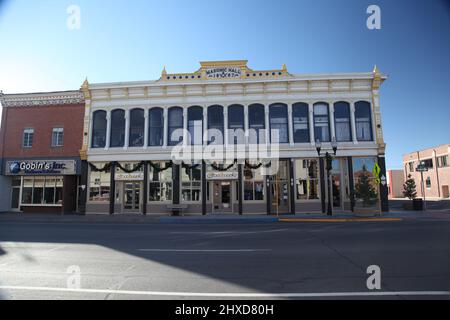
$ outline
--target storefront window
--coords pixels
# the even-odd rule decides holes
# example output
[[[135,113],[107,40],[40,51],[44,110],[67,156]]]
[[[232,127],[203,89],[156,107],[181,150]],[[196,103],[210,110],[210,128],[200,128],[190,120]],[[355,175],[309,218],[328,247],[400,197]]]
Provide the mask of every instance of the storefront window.
[[[55,202],[55,193],[56,179],[52,177],[48,177],[45,182],[44,197],[44,204],[50,204]]]
[[[159,169],[157,171],[153,166],[149,165],[149,202],[165,202],[172,201],[172,171],[170,163],[166,162],[158,162],[153,165]],[[167,170],[163,170],[167,168]]]
[[[22,205],[52,205],[56,204],[58,205],[62,204],[63,177],[25,177],[24,179],[22,191]]]
[[[33,188],[34,178],[30,177],[25,177],[23,182],[22,199],[22,204],[31,204],[32,202]]]
[[[201,199],[201,166],[197,165],[192,168],[182,168],[181,173],[182,188],[181,193],[183,202],[199,202]]]
[[[376,185],[374,177],[372,171],[376,163],[376,158],[372,157],[366,158],[353,158],[353,162],[355,197],[355,207],[376,207],[378,202],[378,186]]]
[[[256,169],[254,170],[246,168],[244,171],[244,201],[263,201],[265,197],[264,186],[264,177],[261,172],[261,169]]]
[[[89,201],[94,202],[109,202],[110,192],[110,174],[109,170],[106,172],[95,172],[91,170],[90,174],[89,189]],[[97,168],[101,168],[104,167],[105,163],[96,163]]]
[[[297,200],[319,200],[319,168],[317,160],[307,159],[297,159],[295,168],[296,172],[296,178]]]

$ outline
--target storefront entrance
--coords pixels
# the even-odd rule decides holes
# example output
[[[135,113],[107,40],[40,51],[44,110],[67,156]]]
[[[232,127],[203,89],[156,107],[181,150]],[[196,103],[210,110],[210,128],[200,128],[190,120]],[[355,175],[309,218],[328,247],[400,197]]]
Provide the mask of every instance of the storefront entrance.
[[[347,163],[347,159],[333,159],[333,169],[331,172],[332,194],[332,203],[334,211],[341,211],[345,210],[345,203],[349,201],[349,189]]]
[[[271,206],[271,210],[272,214],[285,214],[290,213],[290,200],[289,167],[289,162],[285,160],[281,160],[279,163],[279,167],[278,171],[275,175],[271,177]]]
[[[229,213],[233,213],[233,183],[230,181],[213,181],[213,213],[222,213],[226,214]]]
[[[142,182],[123,182],[123,190],[122,209],[122,213],[141,213],[141,192]]]

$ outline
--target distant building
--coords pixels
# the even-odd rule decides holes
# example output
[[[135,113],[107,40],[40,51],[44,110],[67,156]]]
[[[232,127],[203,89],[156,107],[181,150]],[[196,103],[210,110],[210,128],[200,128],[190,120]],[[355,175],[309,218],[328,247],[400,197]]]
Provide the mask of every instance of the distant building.
[[[426,198],[442,199],[446,199],[450,198],[449,188],[450,186],[450,164],[449,160],[450,148],[450,143],[409,154],[403,156],[404,171],[405,179],[410,175],[415,179],[417,187],[417,196],[422,198],[425,193]],[[423,186],[424,190],[422,190],[422,174],[416,170],[419,164],[423,164],[429,171],[423,173]]]
[[[404,197],[403,192],[403,185],[405,181],[404,176],[404,171],[402,170],[388,170],[387,173],[387,181],[389,193],[388,197],[392,199],[395,198],[402,198]]]

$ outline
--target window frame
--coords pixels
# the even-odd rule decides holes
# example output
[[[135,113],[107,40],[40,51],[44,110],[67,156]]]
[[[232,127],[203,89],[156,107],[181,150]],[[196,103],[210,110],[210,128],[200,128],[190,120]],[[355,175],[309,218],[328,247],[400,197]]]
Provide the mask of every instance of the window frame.
[[[292,125],[294,144],[309,143],[311,142],[311,136],[310,132],[311,126],[309,119],[309,103],[299,102],[298,103],[294,103],[292,106]],[[301,118],[303,117],[299,116],[296,117],[296,110],[301,111],[304,107],[306,110],[306,119],[307,141],[299,141],[297,140],[296,131],[296,125],[304,125],[306,121],[296,121],[296,118]],[[303,129],[298,129],[301,130],[305,130]]]
[[[177,141],[175,141],[171,139],[172,133],[175,132],[180,129],[183,130],[184,128],[184,111],[182,107],[177,106],[173,106],[168,109],[168,120],[167,141],[167,145],[171,147],[179,145],[184,143],[183,138],[184,138],[183,134],[181,137],[182,138]],[[171,125],[171,121],[172,115],[175,112],[181,112],[181,125],[177,124],[178,125]]]
[[[314,135],[314,140],[327,143],[327,142],[331,142],[331,132],[330,111],[330,107],[329,103],[323,102],[318,102],[313,105],[313,115]],[[319,139],[317,136],[317,131],[315,131],[319,128],[321,128],[324,126],[319,126],[317,125],[322,123],[326,123],[328,128],[327,132],[328,136],[327,139]],[[327,116],[327,121],[318,121],[319,118],[323,118],[326,116],[322,115],[317,115],[316,110],[318,106],[326,106],[327,113],[326,118]]]
[[[35,131],[34,128],[26,128],[23,130],[22,141],[22,148],[29,149],[33,147]]]
[[[131,148],[141,148],[145,146],[145,110],[142,108],[134,108],[129,111],[129,137],[128,146]],[[132,143],[133,134],[142,136],[138,139],[142,139],[142,142],[138,143]],[[133,126],[133,121],[137,123]]]
[[[220,105],[212,105],[207,108],[207,124],[208,134],[207,145],[224,145],[225,143],[225,125],[224,110],[224,106]],[[218,143],[216,140],[212,141],[211,130],[217,130],[221,132],[222,136],[222,143]],[[214,123],[212,122],[213,116],[213,112],[211,111],[217,111],[218,113],[217,115],[222,119],[221,123],[217,122],[218,123]]]
[[[336,141],[339,142],[352,142],[353,140],[352,130],[351,119],[351,112],[350,103],[349,103],[345,101],[338,101],[333,104],[334,108],[334,117],[335,131]],[[346,123],[348,126],[348,139],[339,139],[337,127],[338,129],[338,123]],[[344,107],[345,105],[346,110],[347,118],[337,118],[336,115],[337,114],[336,110],[341,107]],[[338,119],[345,119],[345,121],[338,121]]]
[[[272,140],[272,131],[273,125],[277,124],[277,127],[283,127],[285,130],[286,138],[287,139],[282,141],[281,138],[279,139],[281,140],[276,143],[283,144],[288,144],[290,143],[289,124],[289,118],[288,105],[284,103],[276,103],[269,105],[269,116],[270,138],[270,142],[273,143]],[[285,117],[281,117],[275,118],[274,114],[275,112],[275,108],[278,108],[283,110],[281,111],[277,111],[284,113]],[[275,119],[281,120],[284,122],[274,122]]]
[[[106,147],[107,131],[107,112],[104,110],[97,110],[93,112],[92,117],[92,122],[91,143],[91,148],[94,149],[99,149],[104,148]],[[97,121],[102,120],[103,122],[103,116],[102,119],[97,119],[97,115],[101,115],[100,114],[104,115],[105,128],[103,129],[96,129],[96,125]],[[100,145],[95,145],[94,142],[96,140],[96,136],[97,138],[102,138],[103,136],[103,141]],[[98,135],[96,135],[96,132],[100,132],[102,136]]]
[[[355,115],[354,113],[355,122],[356,140],[359,142],[374,142],[373,121],[372,105],[370,102],[364,101],[357,101],[355,104]],[[368,124],[369,126],[370,138],[363,139],[358,136],[359,134],[358,125],[360,124]],[[368,113],[369,117],[368,119],[366,118],[358,117],[358,110],[362,108],[363,106],[368,108]],[[365,119],[366,120],[361,120],[361,119]]]
[[[64,146],[64,127],[60,126],[62,127],[54,127],[52,130],[52,137],[51,146],[54,148],[59,148]],[[56,135],[56,144],[55,141],[55,133]],[[60,138],[60,142],[59,140]]]
[[[248,106],[248,126],[249,132],[250,131],[255,130],[256,132],[256,143],[252,141],[251,140],[252,136],[250,132],[248,133],[249,139],[249,144],[264,144],[267,142],[266,139],[266,134],[265,134],[267,129],[266,127],[267,125],[265,119],[265,106],[259,103],[255,103]],[[261,112],[262,111],[263,118],[262,120],[262,124],[256,122],[252,123],[253,120],[259,118],[251,115],[253,114],[251,113],[257,113]],[[262,130],[264,134],[263,137],[264,141],[260,141],[260,131]]]
[[[123,109],[118,108],[120,109],[115,109],[111,111],[110,116],[110,137],[109,148],[122,148],[125,146],[126,128],[126,114],[125,116],[126,111]],[[122,117],[115,120],[117,121],[121,120],[121,125],[122,123],[124,124],[117,128],[113,127],[114,123],[114,119],[115,115],[121,113]],[[118,138],[113,135],[117,135],[122,139],[116,139]],[[114,141],[118,141],[120,142],[113,145]]]
[[[164,113],[164,109],[160,107],[153,107],[148,110],[148,147],[162,147],[164,144],[164,126],[165,122]],[[161,141],[160,144],[153,144],[152,141],[152,133],[153,133],[152,129],[159,129],[160,136]],[[161,123],[157,126],[153,126],[152,122],[152,118],[154,117],[156,112],[159,112],[161,116]]]

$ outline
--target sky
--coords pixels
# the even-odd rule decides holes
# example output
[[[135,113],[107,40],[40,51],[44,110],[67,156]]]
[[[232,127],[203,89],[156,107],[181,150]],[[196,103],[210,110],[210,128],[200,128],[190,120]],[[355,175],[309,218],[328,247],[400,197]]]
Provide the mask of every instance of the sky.
[[[169,73],[196,71],[199,67],[198,61],[247,59],[252,69],[274,69],[286,64],[290,73],[370,72],[376,64],[389,78],[381,88],[381,107],[385,140],[387,144],[387,168],[402,169],[402,154],[450,142],[450,0],[291,0],[153,0],[149,1],[87,0],[43,0],[39,1],[19,0],[0,0],[0,90],[6,93],[53,91],[78,89],[86,77],[91,83],[158,79],[165,65]],[[369,30],[366,26],[368,5],[378,5],[381,10],[381,30]],[[80,8],[80,29],[71,30],[67,27],[68,9],[73,4]]]

